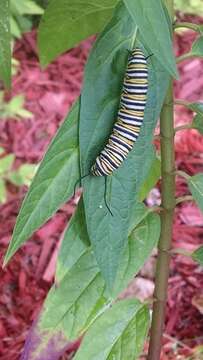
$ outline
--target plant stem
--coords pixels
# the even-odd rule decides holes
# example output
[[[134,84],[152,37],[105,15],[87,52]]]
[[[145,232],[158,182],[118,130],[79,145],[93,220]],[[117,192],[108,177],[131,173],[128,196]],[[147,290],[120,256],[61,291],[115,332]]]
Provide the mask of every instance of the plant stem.
[[[160,215],[161,217],[161,233],[158,248],[158,254],[155,281],[155,286],[153,311],[151,333],[148,357],[148,360],[158,360],[160,356],[165,316],[165,311],[167,296],[167,288],[168,284],[169,268],[172,233],[173,216],[175,205],[175,174],[174,145],[173,111],[173,99],[172,80],[162,109],[160,120],[161,144],[161,165],[162,185],[161,183],[162,191],[162,202],[161,206],[163,209]]]
[[[175,105],[187,106],[186,107],[190,105],[190,102],[189,102],[185,100],[179,99],[175,99],[174,102]]]
[[[170,84],[161,113],[160,120],[161,148],[161,178],[162,176],[161,193],[162,202],[161,204],[162,210],[160,214],[161,220],[161,233],[158,248],[158,254],[155,279],[155,285],[153,311],[149,350],[147,360],[159,360],[160,357],[165,316],[165,312],[167,297],[167,292],[169,272],[170,254],[171,247],[173,219],[175,204],[175,166],[174,143],[174,135],[173,96],[173,85],[172,78]],[[173,22],[174,13],[173,0],[164,0],[172,20]]]
[[[177,175],[183,177],[187,182],[189,180],[191,176],[186,173],[185,172],[181,170],[179,170],[175,171],[175,173],[176,177]]]
[[[172,231],[173,217],[175,205],[175,173],[174,144],[173,112],[173,99],[172,80],[162,109],[160,120],[161,144],[161,165],[162,185],[161,183],[162,191],[162,202],[161,206],[163,210],[160,215],[161,217],[161,233],[158,248],[158,254],[155,281],[155,290],[154,295],[155,301],[153,307],[153,312],[151,332],[150,343],[149,347],[148,360],[158,360],[160,357],[162,337],[164,325],[166,301],[167,299],[167,288],[169,272],[170,253],[171,247]]]
[[[180,197],[176,198],[176,205],[186,201],[193,201],[194,199],[192,195],[187,195]]]
[[[193,256],[192,255],[192,252],[187,251],[184,249],[180,248],[176,248],[172,250],[171,253],[172,254],[176,254],[183,255],[189,257]]]
[[[192,58],[196,56],[195,55],[189,52],[187,53],[182,55],[178,57],[177,56],[176,63],[179,64],[181,62]]]
[[[192,30],[196,32],[202,33],[201,32],[200,27],[197,25],[193,23],[185,22],[177,22],[176,24],[175,22],[174,29],[185,28]]]
[[[190,123],[188,124],[184,124],[175,128],[174,131],[175,133],[179,131],[188,129],[192,129],[192,124]]]

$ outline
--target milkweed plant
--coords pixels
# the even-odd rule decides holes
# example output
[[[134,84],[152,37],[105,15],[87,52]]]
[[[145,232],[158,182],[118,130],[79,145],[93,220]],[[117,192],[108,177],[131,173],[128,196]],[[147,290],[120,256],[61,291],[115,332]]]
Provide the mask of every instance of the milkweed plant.
[[[72,344],[80,338],[81,344],[73,360],[135,360],[141,354],[147,335],[149,340],[148,360],[158,360],[160,356],[164,322],[171,251],[172,226],[175,205],[183,201],[193,200],[203,212],[203,173],[190,176],[175,166],[174,147],[174,135],[184,128],[195,128],[203,134],[203,104],[173,98],[173,79],[180,80],[176,64],[191,57],[203,57],[203,26],[190,23],[178,23],[175,19],[173,0],[122,0],[50,0],[45,10],[38,29],[38,47],[41,66],[45,67],[61,53],[70,49],[91,35],[98,34],[85,67],[82,91],[51,143],[39,167],[21,207],[10,244],[4,259],[4,267],[22,244],[57,211],[59,207],[73,196],[75,184],[81,184],[83,191],[76,210],[65,232],[58,256],[54,284],[47,295],[40,313],[29,332],[21,358],[25,360],[56,359]],[[117,118],[125,73],[130,51],[137,46],[147,58],[148,83],[143,123],[137,140],[125,160],[109,176],[82,176],[90,173],[91,167],[107,143]],[[151,302],[142,303],[135,298],[118,300],[118,296],[141,269],[155,247],[158,249],[154,295]],[[7,88],[11,85],[10,9],[8,0],[2,0],[0,4],[0,76]],[[173,32],[182,27],[194,30],[198,35],[189,52],[175,59],[173,51]],[[174,104],[184,105],[194,112],[193,122],[174,129]],[[160,177],[161,181],[161,205],[149,208],[143,202]],[[185,177],[191,195],[175,198],[175,176]],[[160,119],[160,161],[153,145],[154,132],[158,119]],[[201,247],[191,255],[195,261],[203,263]],[[161,171],[155,171],[155,163]],[[127,93],[127,102],[131,96]]]

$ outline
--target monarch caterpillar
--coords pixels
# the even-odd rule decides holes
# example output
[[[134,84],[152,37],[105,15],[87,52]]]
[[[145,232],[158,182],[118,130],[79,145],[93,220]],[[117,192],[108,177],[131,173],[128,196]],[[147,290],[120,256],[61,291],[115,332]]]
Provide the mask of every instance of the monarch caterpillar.
[[[93,176],[107,176],[112,174],[114,170],[118,169],[124,160],[125,160],[139,136],[141,126],[143,122],[145,105],[146,105],[148,85],[148,74],[147,59],[141,49],[137,47],[131,53],[129,57],[125,76],[123,86],[117,120],[114,125],[112,132],[106,145],[99,155],[97,157],[90,171]]]

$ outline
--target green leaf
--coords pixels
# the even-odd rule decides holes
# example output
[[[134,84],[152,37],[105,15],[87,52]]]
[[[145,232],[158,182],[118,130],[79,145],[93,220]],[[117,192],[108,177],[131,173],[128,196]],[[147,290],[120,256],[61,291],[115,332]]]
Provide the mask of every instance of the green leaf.
[[[119,267],[113,291],[113,295],[114,297],[118,296],[120,292],[124,290],[131,280],[140,270],[150,255],[153,249],[157,244],[159,239],[160,233],[160,220],[159,215],[152,213],[147,214],[146,209],[143,214],[144,218],[133,230],[129,235],[127,245],[124,251]],[[138,215],[134,212],[133,212],[134,216]]]
[[[31,236],[33,232],[48,220],[51,216],[66,200],[72,196],[75,184],[79,177],[78,150],[78,128],[77,123],[79,108],[78,101],[65,120],[48,149],[46,154],[34,178],[27,195],[21,207],[14,230],[13,236],[6,254],[4,264],[6,264],[19,247]]]
[[[99,273],[97,265],[89,248],[78,260],[64,277],[58,286],[53,286],[46,299],[41,313],[38,320],[28,338],[28,349],[26,349],[27,358],[34,360],[45,358],[49,359],[53,357],[55,353],[60,353],[70,341],[76,340],[84,331],[89,318],[99,302],[101,307],[105,307],[106,300],[103,295],[104,289],[104,282]],[[56,356],[54,358],[59,359]]]
[[[5,203],[6,201],[6,197],[7,199],[6,194],[6,186],[4,181],[1,177],[0,179],[0,203]]]
[[[192,111],[196,113],[196,115],[193,120],[191,126],[191,127],[197,129],[202,135],[203,133],[203,102],[193,102],[191,103],[186,103],[186,107]]]
[[[117,303],[103,314],[95,321],[86,334],[79,349],[74,358],[74,360],[82,360],[86,359],[91,360],[111,360],[115,359],[124,360],[136,360],[142,350],[149,326],[149,311],[146,306],[134,299],[132,300],[125,300]]]
[[[21,30],[16,20],[12,15],[10,18],[10,28],[11,34],[15,37],[19,39],[21,38]]]
[[[196,14],[199,16],[203,16],[203,5],[202,0],[192,0],[194,1],[188,0],[175,0],[174,3],[175,3],[175,7],[176,9],[181,11],[185,14],[186,13],[192,14]]]
[[[194,118],[192,122],[192,128],[193,128],[197,129],[200,133],[201,134],[203,135],[203,115],[201,115],[197,114]]]
[[[11,84],[11,46],[10,41],[11,43],[10,24],[9,4],[9,0],[1,0],[0,3],[0,77],[4,82],[7,88],[9,88]]]
[[[131,16],[132,16],[142,35],[142,37],[145,41],[150,50],[163,66],[173,77],[178,78],[175,59],[173,52],[172,40],[168,23],[163,7],[161,0],[151,0],[146,4],[146,0],[124,0],[124,2]]]
[[[69,225],[65,233],[59,255],[57,261],[56,284],[50,291],[38,320],[27,341],[30,347],[29,354],[29,359],[36,360],[40,358],[40,354],[44,353],[56,351],[60,352],[67,343],[79,337],[102,312],[104,312],[112,301],[105,289],[104,283],[94,257],[90,246],[85,223],[85,217],[82,200],[80,202],[78,208]],[[123,255],[113,295],[114,300],[118,296],[119,292],[123,290],[134,276],[138,272],[156,244],[159,238],[160,226],[159,216],[155,214],[149,213],[147,208],[142,204],[136,204],[132,214],[129,231],[129,240]],[[50,343],[54,344],[54,348],[50,349]],[[30,354],[34,354],[32,358]]]
[[[155,152],[154,155],[154,160],[152,164],[148,175],[146,179],[142,185],[139,195],[139,200],[142,201],[146,198],[152,188],[155,186],[161,175],[161,164],[160,159],[157,158]]]
[[[132,210],[128,233],[128,241],[122,255],[117,276],[112,294],[115,298],[122,290],[124,290],[130,281],[139,271],[151,253],[154,247],[156,246],[159,239],[160,231],[160,220],[158,215],[153,213],[149,213],[148,209],[141,203],[135,203]],[[72,218],[64,235],[64,236],[57,261],[56,282],[59,283],[74,264],[87,250],[89,246],[89,240],[87,232],[83,206],[83,202],[81,200],[76,213]]]
[[[105,178],[89,176],[83,179],[84,195],[84,200],[88,232],[99,265],[103,275],[110,288],[113,284],[123,250],[127,241],[128,225],[132,208],[141,186],[151,166],[153,160],[151,144],[154,130],[168,85],[169,77],[155,57],[151,57],[149,63],[149,84],[148,99],[145,111],[144,122],[140,136],[128,158],[114,174],[107,178],[107,201],[111,209],[113,216],[107,210],[104,199],[105,187]],[[114,16],[94,45],[86,67],[84,78],[84,85],[81,98],[80,127],[81,176],[88,174],[92,165],[109,137],[117,114],[124,73],[129,49],[133,46],[135,34],[135,27],[134,23],[125,7],[121,5],[117,9]],[[149,50],[145,48],[138,40],[136,45],[142,47],[145,53],[149,54]]]
[[[0,175],[6,175],[6,171],[7,172],[10,170],[15,158],[16,157],[12,154],[10,154],[5,156],[0,159]]]
[[[201,36],[193,43],[192,48],[190,54],[194,56],[203,57],[203,36]]]
[[[0,155],[2,155],[5,151],[3,147],[0,147]]]
[[[193,103],[189,103],[186,105],[187,107],[188,108],[194,112],[198,114],[196,115],[202,116],[203,118],[203,102],[191,102]]]
[[[38,40],[38,44],[40,55],[40,61],[42,66],[46,66],[60,54],[76,45],[81,41],[93,34],[100,32],[103,28],[105,24],[110,18],[116,4],[117,4],[118,0],[73,0],[52,0],[48,5],[39,27]]]
[[[78,260],[87,250],[89,246],[89,240],[87,232],[84,211],[84,206],[82,198],[77,207],[76,212],[69,222],[67,230],[65,231],[63,239],[57,259],[56,276],[56,283],[60,283],[62,279],[65,275]]]
[[[4,117],[25,118],[29,118],[33,117],[33,114],[24,108],[25,99],[24,95],[20,94],[15,96],[7,103],[5,103],[4,108]]]
[[[203,246],[200,247],[196,250],[193,252],[192,256],[193,260],[197,261],[202,267],[203,265]]]
[[[13,13],[17,15],[42,15],[44,11],[35,1],[29,0],[22,0],[18,1],[14,0],[10,0],[10,4],[12,12]]]
[[[203,173],[199,173],[199,174],[193,176],[189,178],[188,182],[189,188],[192,194],[194,199],[201,210],[203,211]]]
[[[9,174],[8,179],[13,183],[18,186],[25,185],[30,186],[32,180],[36,171],[36,165],[30,164],[22,164],[17,170],[13,171]]]

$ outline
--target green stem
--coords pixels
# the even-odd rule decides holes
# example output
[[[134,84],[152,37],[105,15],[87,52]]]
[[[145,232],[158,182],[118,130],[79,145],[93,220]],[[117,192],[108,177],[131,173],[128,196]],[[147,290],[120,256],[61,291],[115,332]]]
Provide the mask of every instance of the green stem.
[[[174,131],[175,133],[179,131],[188,129],[192,129],[192,124],[190,123],[188,124],[184,124],[175,128]]]
[[[177,22],[176,24],[175,22],[174,28],[175,30],[181,28],[186,28],[192,30],[196,32],[201,33],[199,26],[195,24],[187,22]]]
[[[178,57],[177,56],[176,63],[179,64],[181,62],[192,58],[196,56],[189,52],[187,53],[182,55]]]
[[[182,248],[176,248],[172,250],[171,253],[171,254],[178,255],[183,255],[189,257],[193,256],[192,255],[192,252],[189,252]]]
[[[186,201],[193,201],[194,199],[192,195],[187,195],[180,197],[176,198],[176,205]]]
[[[162,202],[161,204],[162,210],[160,214],[161,220],[161,233],[158,248],[158,253],[155,280],[155,285],[153,309],[152,322],[149,347],[147,360],[159,360],[161,351],[165,317],[165,312],[167,297],[167,292],[169,272],[170,254],[171,247],[173,219],[175,204],[175,160],[174,151],[173,100],[173,89],[172,78],[170,84],[161,113],[160,120],[161,148],[161,172],[162,182],[161,187],[162,191],[161,194]],[[173,0],[165,0],[165,2],[172,20],[173,20],[174,14]]]
[[[186,173],[185,172],[181,170],[177,170],[176,172],[175,170],[175,175],[176,175],[183,177],[187,182],[189,180],[191,176]]]
[[[188,101],[180,99],[175,99],[174,102],[175,105],[187,106],[186,107],[190,105],[190,103]]]
[[[172,80],[162,109],[160,120],[161,144],[161,165],[162,185],[161,183],[162,191],[162,202],[161,206],[163,210],[160,215],[161,217],[161,233],[158,248],[158,254],[155,281],[155,290],[154,295],[155,301],[153,305],[153,311],[151,332],[148,357],[148,360],[158,360],[160,357],[161,347],[164,325],[165,315],[165,311],[167,296],[167,291],[169,272],[169,268],[172,233],[172,228],[175,203],[175,173],[174,144],[173,112],[173,95]]]

